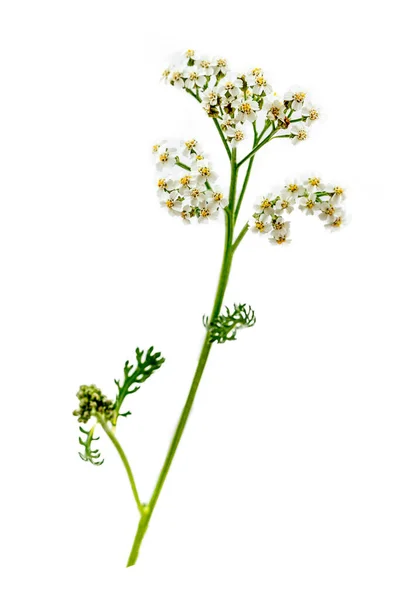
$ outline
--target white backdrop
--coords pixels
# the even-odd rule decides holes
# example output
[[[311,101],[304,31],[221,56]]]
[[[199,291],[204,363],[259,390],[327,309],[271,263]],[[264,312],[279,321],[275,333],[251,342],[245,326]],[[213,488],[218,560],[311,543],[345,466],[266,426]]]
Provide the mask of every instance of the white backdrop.
[[[1,311],[2,483],[2,564],[5,598],[129,598],[318,600],[399,599],[400,530],[398,349],[397,226],[399,207],[397,120],[399,91],[393,3],[327,2],[242,3],[210,2],[138,3],[117,1],[22,2],[2,0],[0,11],[0,162],[2,307]],[[314,127],[310,140],[295,147],[288,141],[269,144],[257,157],[242,217],[251,215],[254,197],[284,183],[286,177],[316,172],[347,187],[351,224],[337,235],[328,234],[317,219],[296,218],[290,247],[273,247],[265,240],[249,234],[238,252],[225,301],[250,303],[256,310],[257,326],[241,333],[237,342],[214,347],[186,432],[156,509],[136,567],[124,570],[137,521],[125,474],[107,438],[98,442],[106,463],[99,469],[79,461],[77,421],[71,415],[80,383],[96,383],[111,397],[125,361],[137,347],[156,346],[168,360],[127,404],[134,414],[120,425],[120,437],[132,462],[142,498],[150,495],[191,380],[203,334],[201,316],[210,310],[222,251],[223,221],[204,227],[184,227],[159,209],[149,148],[161,137],[196,137],[213,158],[223,182],[228,172],[225,153],[215,130],[199,106],[186,95],[160,83],[160,74],[172,54],[189,46],[211,55],[224,54],[238,70],[262,65],[278,93],[302,83],[328,118]]]

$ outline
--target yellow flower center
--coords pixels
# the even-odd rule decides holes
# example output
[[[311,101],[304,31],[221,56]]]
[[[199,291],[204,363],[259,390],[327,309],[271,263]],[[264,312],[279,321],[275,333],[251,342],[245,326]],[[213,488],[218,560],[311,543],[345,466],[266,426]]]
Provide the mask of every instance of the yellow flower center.
[[[285,242],[286,240],[286,236],[280,236],[279,238],[275,240],[278,245],[279,243],[279,245]]]
[[[284,225],[283,222],[279,221],[276,221],[273,225],[274,229],[279,230],[281,230],[282,229]]]
[[[308,180],[310,184],[311,185],[315,187],[319,186],[320,182],[320,178],[314,177],[316,178],[309,178],[309,180]]]
[[[287,187],[287,189],[291,192],[295,192],[299,190],[297,189],[299,189],[297,184],[289,184]]]
[[[288,207],[289,205],[288,201],[284,200],[282,200],[281,203],[281,208],[284,209]]]
[[[204,160],[204,155],[200,154],[197,154],[196,156],[196,160],[199,161]]]
[[[180,80],[181,76],[181,73],[177,71],[173,73],[172,72],[171,78],[172,80],[176,82],[176,81]]]
[[[240,108],[242,113],[246,114],[250,114],[252,111],[251,105],[249,103],[245,102],[243,103],[242,103]]]
[[[226,59],[221,58],[217,60],[217,66],[220,67],[225,67],[227,66],[227,62]]]
[[[205,60],[203,60],[202,62],[201,60],[200,66],[203,68],[208,69],[210,66],[210,62]]]
[[[186,148],[189,150],[193,149],[197,143],[195,139],[191,139],[186,142],[185,143]]]
[[[162,189],[166,187],[166,180],[164,179],[159,179],[157,183],[158,187],[158,188]]]
[[[161,162],[167,162],[169,157],[169,154],[168,153],[164,153],[159,156],[160,163]]]
[[[210,169],[207,167],[202,167],[199,169],[199,173],[204,177],[208,177],[211,173]]]
[[[335,210],[335,209],[332,205],[328,205],[324,212],[328,215],[331,216],[334,214]]]
[[[244,134],[241,130],[235,132],[235,136],[234,136],[236,141],[242,141],[244,138]]]
[[[166,78],[167,77],[170,75],[170,71],[169,69],[165,69],[162,73],[162,76]]]
[[[170,209],[174,207],[174,201],[170,200],[167,200],[166,202],[166,206]]]
[[[213,200],[217,202],[220,202],[223,198],[223,194],[219,192],[215,192],[213,195]]]
[[[269,199],[265,199],[261,202],[260,207],[264,210],[270,208],[272,205]]]
[[[342,219],[340,216],[336,218],[331,225],[331,226],[336,227],[340,227],[342,224]]]
[[[262,76],[258,76],[255,81],[258,86],[262,86],[266,85],[266,79]]]
[[[210,215],[210,211],[206,208],[203,208],[200,213],[202,217],[206,218],[207,217]]]
[[[269,112],[270,112],[271,115],[276,118],[277,117],[279,116],[280,111],[280,107],[276,106],[272,106]]]
[[[300,130],[297,135],[298,139],[298,140],[302,141],[306,139],[307,137],[307,131],[305,130]]]
[[[294,93],[293,96],[294,100],[298,102],[303,102],[306,96],[307,95],[303,92],[296,92],[298,93]]]
[[[186,57],[188,58],[192,58],[194,57],[195,51],[192,49],[188,49],[186,52]]]
[[[255,224],[256,229],[261,232],[265,229],[265,225],[264,223],[260,221],[256,221]]]
[[[158,144],[154,145],[153,145],[152,149],[154,153],[156,153],[160,147],[160,145],[156,145]]]
[[[312,209],[314,206],[314,202],[310,199],[308,199],[305,206],[309,209]]]
[[[189,175],[181,178],[180,181],[181,185],[186,186],[188,186],[190,182],[191,178]]]
[[[193,81],[197,80],[199,76],[197,72],[191,72],[189,76],[189,79]]]
[[[262,73],[262,69],[260,68],[254,68],[252,71],[252,75],[254,76],[258,76]]]
[[[190,194],[193,198],[197,198],[200,194],[200,192],[197,188],[193,188],[190,192]]]
[[[343,188],[339,187],[334,187],[333,189],[334,193],[338,195],[342,195],[344,191]]]
[[[310,112],[309,117],[311,120],[317,120],[319,118],[319,114],[317,110],[316,109],[312,109]]]

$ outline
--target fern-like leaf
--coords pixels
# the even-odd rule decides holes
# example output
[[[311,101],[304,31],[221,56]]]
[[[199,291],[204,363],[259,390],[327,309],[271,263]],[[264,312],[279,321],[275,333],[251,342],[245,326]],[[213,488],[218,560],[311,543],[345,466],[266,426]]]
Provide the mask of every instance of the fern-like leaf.
[[[79,452],[79,455],[82,460],[87,461],[96,466],[100,466],[104,462],[104,458],[100,460],[100,450],[94,450],[91,445],[93,441],[99,440],[99,437],[94,438],[94,426],[88,431],[79,426],[79,430],[86,435],[86,439],[79,438],[79,442],[84,448],[84,452]]]
[[[137,348],[135,352],[136,356],[136,366],[126,361],[124,368],[124,379],[122,385],[120,380],[114,380],[118,388],[118,392],[115,405],[116,413],[119,416],[129,416],[129,412],[123,414],[119,413],[123,401],[127,395],[132,394],[139,390],[141,384],[145,382],[156,370],[158,370],[165,361],[160,352],[154,352],[154,347],[150,347],[146,352]]]
[[[209,323],[208,317],[203,316],[203,324],[209,331],[209,338],[211,342],[223,343],[227,341],[231,341],[236,339],[237,330],[241,328],[254,326],[256,319],[253,309],[245,304],[234,304],[233,310],[225,307],[226,314],[220,314],[213,322]]]

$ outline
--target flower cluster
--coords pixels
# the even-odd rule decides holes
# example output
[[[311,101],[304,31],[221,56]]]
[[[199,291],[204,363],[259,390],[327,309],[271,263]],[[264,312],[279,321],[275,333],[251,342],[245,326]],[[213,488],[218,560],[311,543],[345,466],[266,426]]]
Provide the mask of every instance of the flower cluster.
[[[100,414],[108,420],[112,417],[113,411],[113,402],[110,400],[102,393],[100,389],[93,385],[85,386],[87,385],[82,385],[77,393],[77,397],[79,400],[79,408],[73,411],[73,415],[78,417],[78,422],[86,423],[91,417],[97,414]]]
[[[162,75],[164,81],[189,93],[199,101],[208,115],[218,121],[229,144],[234,147],[246,137],[245,124],[249,122],[255,124],[256,120],[264,123],[264,130],[274,135],[281,130],[287,130],[285,137],[290,137],[294,143],[307,139],[309,134],[309,126],[320,118],[320,110],[309,102],[305,90],[301,88],[293,88],[281,98],[274,92],[269,79],[258,66],[244,73],[230,71],[226,58],[220,57],[210,58],[198,57],[193,50],[188,50],[181,57],[179,64],[167,68]]]
[[[255,206],[256,211],[253,215],[254,222],[251,228],[253,232],[262,234],[270,233],[270,241],[275,244],[289,243],[290,222],[285,220],[285,216],[291,213],[296,205],[308,216],[317,213],[320,219],[325,222],[325,226],[332,231],[338,230],[345,222],[345,215],[341,204],[345,197],[344,189],[337,185],[324,185],[318,176],[312,175],[301,184],[294,180],[287,182],[283,189],[276,194],[268,194],[260,198]]]
[[[188,224],[194,217],[201,223],[205,223],[218,217],[219,210],[227,206],[228,201],[223,191],[215,184],[217,177],[212,165],[194,138],[182,143],[179,149],[170,147],[164,142],[153,146],[153,156],[155,157],[157,169],[161,171],[157,183],[161,206],[165,207],[170,215],[181,217],[183,223]]]

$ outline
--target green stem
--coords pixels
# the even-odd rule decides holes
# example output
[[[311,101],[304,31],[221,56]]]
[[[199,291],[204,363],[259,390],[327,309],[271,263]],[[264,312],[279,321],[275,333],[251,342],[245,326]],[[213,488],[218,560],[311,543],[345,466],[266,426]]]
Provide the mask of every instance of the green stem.
[[[142,514],[126,567],[134,565],[137,559],[142,541],[172,463],[187,422],[210,352],[212,343],[209,338],[209,332],[207,331],[204,340],[198,363],[188,395],[171,443],[152,496],[147,506],[142,509]],[[235,203],[238,169],[236,162],[236,149],[232,149],[231,158],[231,173],[229,199],[229,204],[225,211],[225,238],[223,258],[214,302],[209,321],[210,323],[219,315],[227,286],[233,258],[233,208]]]
[[[244,237],[247,233],[250,227],[248,222],[246,222],[246,223],[238,235],[232,246],[232,250],[234,253],[241,242]]]
[[[251,172],[255,156],[254,154],[250,159],[242,186],[242,188],[236,204],[234,215],[234,223],[236,223],[237,218],[240,211],[241,206],[247,187]],[[253,148],[255,148],[257,144],[257,131],[253,122],[254,137],[253,142]]]
[[[100,416],[98,416],[98,421],[116,449],[123,463],[127,473],[133,494],[135,500],[139,511],[142,516],[144,514],[144,510],[140,500],[138,492],[132,471],[127,458],[119,442],[114,433],[108,426],[105,420]]]
[[[251,152],[250,152],[239,162],[237,166],[239,167],[246,161],[254,156],[258,150],[271,140],[274,136],[280,129],[276,128],[263,140],[254,147]],[[285,136],[280,136],[283,137]]]
[[[217,118],[213,118],[214,123],[222,140],[227,153],[230,160],[231,160],[231,158],[232,154],[227,141],[225,137],[221,127],[219,123]]]
[[[212,119],[217,129],[225,148],[228,156],[230,161],[231,159],[232,154],[227,141],[224,135],[221,127],[219,123],[217,118]],[[199,96],[195,94],[192,90],[187,89],[185,90],[201,104],[201,100]]]
[[[176,165],[179,166],[184,169],[188,171],[191,171],[191,167],[177,160],[176,161]]]

